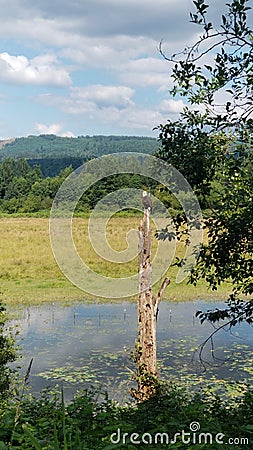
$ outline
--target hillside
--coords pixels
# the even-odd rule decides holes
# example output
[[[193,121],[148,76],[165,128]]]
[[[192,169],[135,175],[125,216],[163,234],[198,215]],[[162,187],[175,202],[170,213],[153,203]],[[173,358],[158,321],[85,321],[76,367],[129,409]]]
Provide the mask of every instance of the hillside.
[[[107,154],[121,152],[131,152],[154,153],[158,148],[158,143],[155,138],[145,137],[121,136],[80,136],[76,138],[61,137],[54,135],[41,135],[37,136],[31,135],[32,136],[18,138],[0,142],[0,163],[5,157],[18,158],[26,158],[31,166],[39,165],[44,176],[56,176],[61,170],[70,165],[75,169],[87,160]]]
[[[41,135],[37,136],[31,135],[32,136],[18,138],[6,141],[2,141],[0,148],[0,160],[7,156],[14,157],[23,157],[31,159],[35,158],[39,159],[47,157],[55,158],[56,157],[84,157],[89,158],[115,152],[132,151],[137,151],[147,153],[152,153],[157,149],[158,145],[156,138],[145,137],[123,136],[80,136],[76,138],[62,137],[54,135]]]
[[[11,143],[15,141],[15,138],[9,138],[11,139],[1,140],[0,141],[0,149],[1,149],[6,145]]]

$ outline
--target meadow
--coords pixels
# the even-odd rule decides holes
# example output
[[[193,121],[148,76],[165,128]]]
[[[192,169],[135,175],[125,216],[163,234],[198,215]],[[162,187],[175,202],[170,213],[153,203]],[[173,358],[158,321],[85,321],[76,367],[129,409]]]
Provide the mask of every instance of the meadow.
[[[1,217],[0,222],[1,244],[0,261],[1,299],[7,304],[21,303],[26,304],[39,304],[43,302],[65,302],[102,300],[106,299],[95,299],[73,285],[63,275],[54,258],[50,243],[49,218],[19,217]],[[133,275],[137,270],[137,257],[133,258],[130,262],[122,264],[110,262],[100,257],[94,250],[90,242],[88,232],[88,218],[74,218],[73,223],[73,238],[77,249],[81,257],[90,268],[106,276],[116,277]],[[164,300],[175,301],[197,299],[222,299],[226,297],[228,286],[221,287],[219,291],[215,292],[210,291],[205,283],[201,282],[195,287],[187,284],[187,280],[179,284],[175,282],[177,267],[170,267],[167,272],[171,279],[171,283],[164,295]],[[141,217],[112,217],[107,226],[107,240],[114,250],[121,251],[127,247],[126,236],[128,231],[133,229],[137,232]],[[183,244],[177,244],[177,254],[183,254]],[[153,238],[153,253],[155,254],[157,243],[157,239]]]

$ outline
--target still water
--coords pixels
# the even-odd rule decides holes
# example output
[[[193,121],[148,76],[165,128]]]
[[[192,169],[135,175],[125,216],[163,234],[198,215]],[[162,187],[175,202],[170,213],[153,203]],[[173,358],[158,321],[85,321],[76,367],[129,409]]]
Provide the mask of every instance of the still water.
[[[71,398],[77,390],[91,386],[105,386],[112,397],[117,398],[120,392],[127,392],[132,383],[129,369],[135,369],[131,357],[137,334],[137,304],[122,301],[119,303],[85,303],[68,306],[56,304],[46,304],[38,307],[34,306],[15,310],[15,318],[11,323],[20,330],[17,339],[22,357],[18,362],[24,375],[32,357],[33,359],[32,369],[29,381],[30,390],[35,394],[48,386],[63,386],[66,397]],[[209,323],[201,325],[194,315],[198,309],[204,310],[224,306],[224,303],[198,301],[175,303],[166,301],[160,305],[157,326],[158,360],[160,375],[166,380],[174,379],[184,383],[193,382],[198,386],[208,383],[216,384],[220,380],[232,380],[253,383],[253,330],[249,325],[243,324],[234,329],[232,335],[228,330],[217,333],[214,338],[215,352],[212,352],[210,344],[206,346],[203,355],[204,365],[199,361],[198,348],[214,329]]]

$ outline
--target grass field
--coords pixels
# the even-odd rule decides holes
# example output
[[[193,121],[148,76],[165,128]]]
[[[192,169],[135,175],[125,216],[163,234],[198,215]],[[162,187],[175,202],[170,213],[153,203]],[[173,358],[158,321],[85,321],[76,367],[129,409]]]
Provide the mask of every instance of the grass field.
[[[73,285],[65,277],[60,270],[55,260],[51,249],[49,231],[49,220],[45,218],[6,218],[0,218],[1,246],[0,263],[1,299],[6,303],[21,303],[38,304],[42,302],[70,302],[84,300],[95,300]],[[137,272],[137,258],[132,259],[132,261],[124,264],[111,263],[98,256],[89,242],[88,229],[88,219],[76,218],[73,222],[73,237],[77,250],[87,265],[95,271],[104,275],[113,277],[128,276]],[[176,268],[172,267],[168,270],[168,274],[171,278],[171,283],[164,296],[164,300],[172,300],[177,301],[193,299],[204,299],[225,298],[228,289],[225,285],[216,293],[210,292],[203,281],[196,287],[188,285],[186,281],[179,284],[175,283]],[[111,219],[107,227],[107,238],[110,245],[117,251],[123,251],[126,247],[126,233],[131,229],[137,230],[140,218],[135,217],[116,217]],[[153,251],[154,255],[157,245],[157,241],[153,238]],[[182,244],[177,250],[182,253]]]

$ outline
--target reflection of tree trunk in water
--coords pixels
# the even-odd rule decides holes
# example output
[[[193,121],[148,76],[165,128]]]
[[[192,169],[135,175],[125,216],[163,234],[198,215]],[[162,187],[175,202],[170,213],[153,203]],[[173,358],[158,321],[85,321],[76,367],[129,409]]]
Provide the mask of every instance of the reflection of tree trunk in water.
[[[158,308],[163,293],[170,280],[166,278],[156,298],[152,293],[152,267],[151,263],[152,251],[152,242],[151,231],[149,221],[149,210],[145,209],[143,218],[139,227],[139,259],[138,263],[139,269],[139,286],[138,309],[138,340],[136,344],[137,375],[138,387],[138,391],[134,394],[137,399],[141,401],[149,397],[155,390],[157,372],[156,351],[156,328]]]

